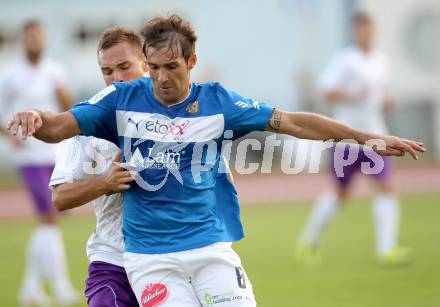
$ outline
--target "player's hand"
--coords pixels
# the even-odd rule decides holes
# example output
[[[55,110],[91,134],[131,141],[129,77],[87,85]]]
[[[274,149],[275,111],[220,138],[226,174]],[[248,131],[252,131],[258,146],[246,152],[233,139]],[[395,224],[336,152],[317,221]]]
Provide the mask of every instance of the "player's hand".
[[[22,132],[21,136],[24,141],[28,137],[32,136],[39,129],[40,129],[43,123],[41,117],[37,111],[31,110],[22,112],[16,113],[9,122],[6,129],[10,130],[13,136],[16,136],[20,127]]]
[[[135,179],[136,172],[126,170],[123,163],[119,163],[122,153],[120,150],[114,159],[112,167],[104,176],[104,181],[106,185],[106,189],[107,191],[106,195],[110,195],[114,193],[125,191],[130,189],[130,183]]]
[[[404,156],[407,151],[413,158],[413,159],[418,160],[417,152],[422,152],[422,153],[426,151],[426,149],[423,145],[423,143],[401,138],[394,136],[385,136],[381,138],[385,143],[385,150],[379,146],[373,146],[373,149],[380,154],[386,156]]]

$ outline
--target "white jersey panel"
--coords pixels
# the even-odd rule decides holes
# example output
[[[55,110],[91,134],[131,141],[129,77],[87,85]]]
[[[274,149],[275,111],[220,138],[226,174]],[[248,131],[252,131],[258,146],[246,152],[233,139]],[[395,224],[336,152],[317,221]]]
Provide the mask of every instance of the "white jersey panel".
[[[137,138],[165,142],[185,141],[186,142],[202,142],[212,140],[221,137],[224,130],[224,118],[222,114],[206,116],[202,116],[191,118],[185,118],[177,117],[172,119],[164,115],[156,113],[148,113],[129,111],[121,111],[117,110],[116,113],[118,135],[130,138]]]
[[[79,136],[63,141],[58,148],[55,168],[51,179],[50,186],[72,181],[85,179],[91,176],[101,175],[109,170],[115,157],[119,150],[115,145],[107,141],[91,137]],[[117,193],[109,196],[101,196],[93,201],[96,217],[96,229],[89,239],[87,245],[87,255],[90,262],[95,261],[102,261],[123,267],[122,258],[122,254],[124,250],[124,246],[122,234],[122,209],[123,197],[121,193]]]
[[[366,54],[359,49],[354,47],[348,47],[340,52],[330,63],[321,76],[320,81],[320,87],[322,91],[336,89],[340,89],[354,97],[359,96],[357,100],[338,103],[333,107],[333,117],[337,120],[359,129],[379,133],[387,133],[384,117],[384,103],[387,97],[390,77],[390,71],[389,64],[386,58],[383,54],[376,50]]]

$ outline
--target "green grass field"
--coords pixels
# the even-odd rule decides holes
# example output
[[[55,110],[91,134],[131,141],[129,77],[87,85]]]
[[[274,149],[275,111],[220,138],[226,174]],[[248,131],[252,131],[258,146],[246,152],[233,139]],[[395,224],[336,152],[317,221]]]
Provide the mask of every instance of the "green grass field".
[[[298,266],[294,261],[293,250],[295,241],[311,207],[307,204],[284,205],[280,204],[243,209],[242,216],[247,235],[246,239],[235,245],[252,282],[259,306],[268,307],[286,306],[313,307],[440,307],[440,194],[406,197],[402,199],[402,210],[403,216],[401,242],[416,249],[416,258],[414,264],[408,268],[392,269],[379,268],[375,263],[373,256],[373,239],[371,209],[367,199],[354,200],[340,214],[325,234],[322,243],[323,264],[318,268],[312,270]],[[2,221],[0,228],[1,247],[0,260],[1,265],[0,284],[0,306],[16,306],[15,299],[23,269],[25,245],[33,225],[28,221]],[[87,261],[85,257],[85,243],[94,226],[94,218],[67,217],[62,221],[69,259],[70,270],[73,281],[78,289],[83,289],[83,281],[86,276]]]

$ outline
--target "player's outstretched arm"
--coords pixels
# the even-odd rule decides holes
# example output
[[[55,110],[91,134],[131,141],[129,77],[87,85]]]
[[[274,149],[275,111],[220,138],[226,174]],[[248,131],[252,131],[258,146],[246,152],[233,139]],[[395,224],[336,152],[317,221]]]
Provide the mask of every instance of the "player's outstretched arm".
[[[122,154],[121,152],[115,157],[113,166],[106,174],[82,180],[67,183],[63,183],[55,186],[52,193],[52,201],[57,209],[61,211],[81,206],[101,196],[125,191],[130,188],[130,184],[134,179],[134,173],[127,171],[118,163]]]
[[[8,123],[7,128],[14,135],[19,134],[19,128],[21,128],[21,136],[24,141],[28,137],[33,136],[36,138],[48,143],[57,143],[63,140],[74,136],[80,134],[80,129],[76,120],[72,113],[67,111],[62,113],[46,112],[34,109],[33,109],[22,112],[19,112],[14,115]]]
[[[336,141],[345,140],[353,140],[360,144],[370,143],[374,140],[381,141],[386,146],[383,148],[373,145],[373,149],[382,155],[403,156],[406,152],[410,153],[413,158],[417,159],[416,151],[425,152],[426,150],[421,143],[392,136],[388,136],[370,133],[355,129],[324,116],[312,113],[302,112],[290,112],[274,109],[269,124],[269,130],[279,133],[288,134],[302,139],[321,140],[332,140]]]

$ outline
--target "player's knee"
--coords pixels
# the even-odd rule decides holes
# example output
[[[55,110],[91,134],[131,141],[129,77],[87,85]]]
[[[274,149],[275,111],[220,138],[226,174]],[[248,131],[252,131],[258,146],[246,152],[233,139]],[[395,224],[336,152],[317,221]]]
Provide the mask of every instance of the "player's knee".
[[[387,193],[393,193],[395,189],[394,186],[394,184],[390,181],[379,181],[378,184],[378,188],[380,192]]]
[[[54,213],[56,212],[39,212],[38,215],[38,219],[41,224],[46,224],[53,225],[58,223],[58,218],[57,214]]]
[[[51,200],[53,205],[58,211],[62,211],[67,209],[66,206],[65,202],[64,202],[60,192],[55,188],[52,192],[52,195]]]

